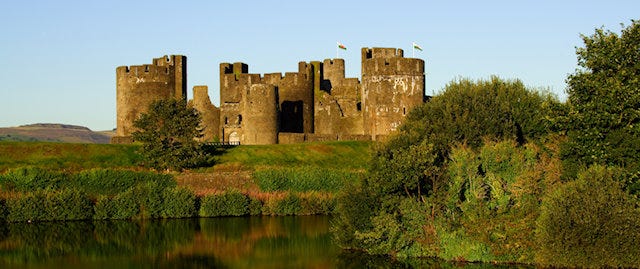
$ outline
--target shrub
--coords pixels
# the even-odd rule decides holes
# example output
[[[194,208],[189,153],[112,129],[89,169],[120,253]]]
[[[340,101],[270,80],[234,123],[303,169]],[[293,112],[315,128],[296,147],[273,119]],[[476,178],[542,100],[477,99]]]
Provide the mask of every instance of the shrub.
[[[301,200],[298,195],[293,194],[289,194],[282,199],[277,201],[271,213],[275,215],[296,215],[300,213],[302,209]]]
[[[263,205],[261,200],[260,200],[256,198],[252,197],[250,198],[249,207],[249,214],[253,216],[261,215],[263,213],[262,210]]]
[[[24,167],[11,170],[3,175],[0,175],[0,185],[6,190],[13,190],[23,192],[27,192],[48,189],[58,189],[67,176],[58,172],[53,172],[39,168],[29,167]]]
[[[203,217],[230,216],[241,216],[249,214],[249,198],[241,193],[234,191],[219,194],[210,195],[203,197],[200,209],[200,216]]]
[[[174,189],[166,189],[163,194],[164,201],[162,210],[161,215],[164,218],[185,218],[192,217],[196,215],[196,197],[194,193],[190,190],[185,188],[178,188]]]
[[[46,196],[47,198],[45,202],[45,209],[48,214],[45,220],[82,220],[91,219],[93,214],[93,203],[84,192],[74,189],[65,189],[58,192],[48,191]]]
[[[111,202],[111,198],[105,195],[100,195],[99,197],[98,195],[96,202],[95,202],[93,211],[94,211],[93,219],[102,220],[110,219],[113,217],[114,213],[113,203]]]
[[[114,197],[109,202],[113,208],[111,219],[130,219],[135,217],[139,215],[140,209],[137,203],[137,198],[133,188],[119,194]]]
[[[46,196],[43,191],[38,191],[36,192],[30,193],[23,195],[19,195],[11,197],[7,199],[7,205],[8,211],[7,220],[10,222],[17,222],[32,221],[43,220],[46,213],[46,209],[42,204],[44,200],[45,202]]]
[[[558,266],[601,267],[640,267],[640,223],[640,213],[637,208],[637,202],[627,193],[623,191],[620,177],[625,171],[599,166],[594,166],[579,174],[577,180],[567,183],[549,194],[543,201],[541,214],[537,222],[537,241],[540,248],[537,257],[538,261],[543,264]]]

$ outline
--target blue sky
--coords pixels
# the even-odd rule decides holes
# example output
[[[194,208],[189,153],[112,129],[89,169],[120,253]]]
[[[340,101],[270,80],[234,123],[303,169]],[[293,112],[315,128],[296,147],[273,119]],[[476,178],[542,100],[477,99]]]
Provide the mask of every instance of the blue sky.
[[[414,55],[426,61],[426,94],[431,95],[440,91],[451,81],[457,78],[485,79],[494,74],[507,79],[521,79],[528,87],[551,90],[561,99],[565,98],[565,77],[576,69],[575,46],[582,46],[580,34],[592,35],[595,28],[604,27],[618,33],[621,29],[620,23],[629,24],[631,19],[640,19],[640,1],[545,1],[356,1],[118,1],[41,1],[1,1],[0,33],[0,128],[33,123],[64,123],[86,126],[94,130],[108,130],[115,127],[115,70],[117,66],[148,64],[154,58],[169,54],[187,55],[189,96],[194,85],[208,85],[213,104],[219,104],[219,64],[223,62],[246,62],[251,73],[295,72],[299,61],[321,60],[336,57],[336,41],[342,42],[348,49],[339,53],[345,59],[347,77],[360,77],[360,47],[397,47],[405,50],[405,57],[411,57],[411,43],[415,41],[425,50]]]

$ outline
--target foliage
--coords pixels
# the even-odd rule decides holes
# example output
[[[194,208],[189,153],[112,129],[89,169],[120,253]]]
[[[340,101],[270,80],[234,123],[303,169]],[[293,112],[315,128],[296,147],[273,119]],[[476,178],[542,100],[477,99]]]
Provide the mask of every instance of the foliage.
[[[160,215],[164,218],[186,218],[196,216],[197,212],[196,207],[197,198],[193,192],[188,189],[184,188],[174,188],[170,189],[165,189],[163,196],[163,207]]]
[[[49,171],[40,168],[26,167],[20,167],[22,168],[17,168],[0,175],[0,186],[7,191],[17,191],[24,192],[48,189],[59,189],[66,179],[68,177],[62,173]]]
[[[297,192],[318,191],[336,192],[342,189],[345,185],[354,184],[358,179],[359,174],[354,172],[332,169],[327,169],[312,167],[302,167],[298,168],[285,168],[262,170],[258,170],[253,173],[253,178],[262,191],[293,191]]]
[[[184,100],[169,99],[167,100],[161,99],[151,104],[147,113],[143,113],[134,123],[134,127],[139,129],[132,134],[135,141],[142,143],[141,154],[144,158],[145,164],[156,169],[161,170],[168,169],[179,170],[204,164],[209,159],[200,144],[194,139],[202,136],[200,124],[201,118],[196,109],[188,106]]]
[[[83,220],[90,219],[93,214],[92,207],[92,202],[87,195],[80,191],[72,189],[66,189],[61,191],[47,190],[41,190],[24,195],[11,197],[7,198],[7,206],[8,210],[7,221],[13,222],[38,221],[69,220]]]
[[[513,141],[492,142],[487,140],[481,148],[474,150],[464,145],[453,147],[447,171],[450,179],[447,188],[443,214],[438,218],[445,226],[439,233],[443,247],[441,255],[446,258],[455,257],[466,260],[497,261],[513,261],[529,263],[533,261],[535,221],[540,213],[539,205],[544,194],[560,182],[560,165],[555,153],[549,149],[554,145],[545,146],[528,143],[520,147]],[[471,249],[458,247],[449,240],[457,241],[462,240],[472,242],[466,245],[481,244],[483,250],[489,251],[486,255],[476,256]]]
[[[542,212],[537,222],[537,241],[540,248],[538,255],[538,261],[543,264],[558,266],[572,266],[600,268],[605,267],[640,267],[640,248],[640,213],[636,200],[623,190],[620,177],[625,175],[624,171],[596,165],[579,174],[577,180],[570,182],[551,192],[544,200],[542,206]]]
[[[231,191],[220,194],[208,195],[202,198],[200,210],[200,216],[203,217],[232,216],[241,216],[249,214],[250,199],[243,194],[236,191]]]
[[[554,126],[551,120],[560,103],[550,95],[527,89],[520,81],[507,81],[493,77],[486,81],[474,81],[463,79],[450,83],[441,94],[435,96],[428,102],[410,112],[397,134],[375,149],[369,170],[360,185],[362,189],[351,189],[340,199],[337,207],[339,215],[333,224],[339,244],[348,248],[359,248],[376,253],[386,252],[401,255],[418,255],[433,254],[437,247],[432,246],[437,242],[435,227],[426,224],[427,220],[447,213],[446,201],[449,184],[447,168],[452,146],[463,143],[471,149],[480,148],[486,141],[503,140],[515,141],[514,146],[521,146],[529,142],[535,142],[549,134]],[[424,220],[423,232],[407,238],[401,236],[411,227],[415,228],[420,221],[415,212],[400,209],[407,199],[412,199],[428,212]],[[494,208],[507,201],[502,197],[494,201]]]
[[[568,77],[568,102],[570,106],[569,112],[558,120],[566,126],[569,142],[564,147],[564,163],[568,170],[567,177],[573,179],[579,169],[594,164],[625,167],[632,174],[640,171],[640,21],[632,21],[632,24],[625,28],[618,34],[608,30],[598,29],[590,36],[582,36],[584,47],[577,48],[577,53],[579,69]]]

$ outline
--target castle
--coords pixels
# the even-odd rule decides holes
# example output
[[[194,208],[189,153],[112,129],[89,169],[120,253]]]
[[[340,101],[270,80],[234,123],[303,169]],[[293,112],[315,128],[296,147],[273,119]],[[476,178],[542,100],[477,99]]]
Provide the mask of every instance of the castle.
[[[327,59],[323,61],[299,62],[297,72],[263,74],[250,74],[246,63],[220,63],[220,107],[215,107],[210,100],[207,86],[194,86],[193,99],[188,102],[199,111],[202,117],[203,136],[202,140],[207,142],[216,140],[237,144],[262,144],[295,143],[311,141],[346,140],[381,140],[397,128],[411,109],[425,102],[425,85],[424,60],[404,57],[402,49],[390,48],[361,48],[361,78],[345,78],[345,64],[343,59]],[[121,66],[116,69],[117,121],[116,136],[112,138],[112,143],[132,143],[131,135],[134,131],[133,122],[155,100],[166,98],[186,99],[186,56],[173,55],[154,59],[152,64],[137,66]]]

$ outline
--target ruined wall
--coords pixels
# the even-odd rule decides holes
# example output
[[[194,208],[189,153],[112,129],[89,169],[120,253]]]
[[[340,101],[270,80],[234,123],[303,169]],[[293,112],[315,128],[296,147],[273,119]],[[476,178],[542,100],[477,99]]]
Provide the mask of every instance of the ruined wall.
[[[343,59],[327,59],[317,65],[321,66],[319,90],[317,86],[314,89],[316,98],[314,107],[315,117],[315,134],[363,134],[363,127],[361,105],[361,89],[359,80],[356,78],[345,78],[345,64]]]
[[[403,50],[392,48],[362,48],[362,106],[364,114],[363,120],[365,133],[371,134],[373,140],[386,136],[397,129],[411,109],[423,103],[424,99],[425,78],[424,71],[424,60],[412,58],[403,58]]]
[[[130,142],[129,138],[134,131],[133,122],[138,118],[140,114],[146,112],[150,104],[156,100],[173,98],[182,99],[186,99],[186,56],[172,55],[153,59],[153,64],[133,66],[121,66],[116,68],[116,108],[117,126],[116,135],[111,142],[117,143]]]
[[[203,137],[199,141],[206,142],[211,142],[220,138],[220,109],[216,107],[211,103],[210,98],[208,94],[208,86],[193,86],[193,99],[189,101],[189,104],[199,111],[201,118],[201,124]]]
[[[253,84],[243,96],[242,104],[244,117],[241,124],[242,126],[241,144],[256,145],[277,144],[278,140],[278,122],[277,93],[274,85],[266,84]]]

